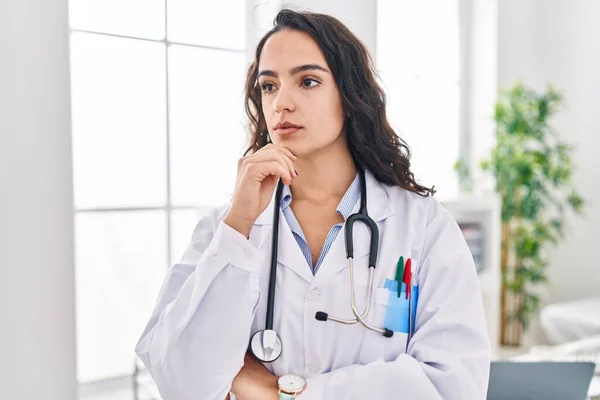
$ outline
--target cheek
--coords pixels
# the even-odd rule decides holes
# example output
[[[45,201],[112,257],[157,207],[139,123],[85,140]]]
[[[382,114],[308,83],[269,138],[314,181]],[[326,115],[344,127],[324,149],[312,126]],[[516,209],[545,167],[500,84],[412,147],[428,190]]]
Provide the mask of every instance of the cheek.
[[[268,115],[271,111],[271,107],[272,107],[270,98],[268,96],[266,97],[261,97],[261,105],[263,112],[264,115]]]
[[[337,94],[335,95],[323,96],[323,97],[311,104],[312,111],[319,116],[321,126],[325,127],[329,130],[339,131],[343,125],[344,119],[343,106],[342,108],[341,100]]]
[[[264,97],[266,98],[263,98],[261,103],[263,116],[268,125],[270,124],[274,111],[272,106],[271,101],[268,97]]]

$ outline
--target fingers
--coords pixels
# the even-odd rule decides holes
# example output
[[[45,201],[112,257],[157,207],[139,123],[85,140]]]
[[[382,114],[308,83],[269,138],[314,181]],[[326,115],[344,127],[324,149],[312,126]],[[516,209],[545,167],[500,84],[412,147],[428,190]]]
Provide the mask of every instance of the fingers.
[[[262,161],[276,157],[280,157],[288,162],[293,172],[293,162],[297,161],[297,156],[290,150],[284,147],[271,144],[268,144],[257,152],[251,155],[243,158],[245,159],[255,161]]]
[[[290,157],[285,154],[280,152],[279,154],[279,158],[286,166],[290,173],[292,177],[292,180],[296,177],[294,163]],[[296,157],[292,155],[294,162],[297,157]]]
[[[288,158],[294,161],[296,161],[297,157],[291,150],[287,148],[282,146],[279,146],[271,145],[279,149],[288,156]]]
[[[281,177],[286,185],[290,185],[296,176],[294,165],[297,158],[289,149],[271,144],[269,144],[254,154],[241,158],[238,162],[238,181],[240,176],[240,175],[245,173],[250,165],[262,163],[268,163],[261,168],[253,167],[252,172],[257,173],[264,174],[264,171],[270,171],[274,175]],[[277,168],[269,162],[275,162],[281,165],[284,171]],[[261,175],[262,179],[266,176]]]
[[[270,161],[257,162],[249,163],[244,166],[245,174],[261,182],[270,175],[273,175],[281,178],[284,184],[289,185],[293,182],[293,177],[286,164],[279,160],[272,160]]]

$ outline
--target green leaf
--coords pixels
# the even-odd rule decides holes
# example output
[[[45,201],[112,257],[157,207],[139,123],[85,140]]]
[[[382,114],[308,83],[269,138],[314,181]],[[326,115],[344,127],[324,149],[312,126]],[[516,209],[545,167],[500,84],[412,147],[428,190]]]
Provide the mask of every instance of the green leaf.
[[[482,170],[494,177],[496,190],[501,199],[501,219],[509,228],[509,237],[502,242],[503,249],[507,249],[510,262],[507,273],[503,273],[503,284],[510,294],[521,300],[515,313],[510,318],[526,326],[539,306],[539,299],[532,291],[535,286],[547,282],[548,249],[562,238],[565,212],[568,208],[581,215],[586,202],[572,186],[574,166],[573,146],[562,140],[569,132],[559,133],[549,124],[563,104],[563,96],[551,86],[541,92],[526,86],[521,82],[516,82],[513,86],[500,90],[493,114],[496,124],[496,143],[488,155],[479,165]]]
[[[584,200],[579,194],[574,191],[573,191],[568,195],[567,200],[568,203],[571,207],[577,214],[581,214],[583,209],[584,204]]]

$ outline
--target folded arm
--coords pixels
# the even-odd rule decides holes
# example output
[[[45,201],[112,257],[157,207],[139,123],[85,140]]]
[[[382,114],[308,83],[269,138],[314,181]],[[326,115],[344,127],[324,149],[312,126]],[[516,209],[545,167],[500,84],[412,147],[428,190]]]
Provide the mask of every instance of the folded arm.
[[[239,233],[224,223],[219,223],[215,233],[209,217],[200,222],[196,228],[192,242],[181,263],[174,265],[169,272],[152,315],[136,347],[136,352],[152,376],[164,400],[211,399],[225,399],[238,372],[242,368],[254,316],[260,297],[257,269],[262,264],[262,253]]]

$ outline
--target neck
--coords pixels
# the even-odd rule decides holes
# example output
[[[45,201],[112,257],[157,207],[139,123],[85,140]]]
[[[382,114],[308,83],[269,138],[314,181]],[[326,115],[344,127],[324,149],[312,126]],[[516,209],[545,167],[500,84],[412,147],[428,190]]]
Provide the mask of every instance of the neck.
[[[298,200],[318,203],[322,203],[330,201],[338,201],[341,199],[356,176],[357,170],[345,140],[342,140],[339,145],[314,153],[307,157],[301,157],[295,162],[299,175],[290,187],[294,201]]]

